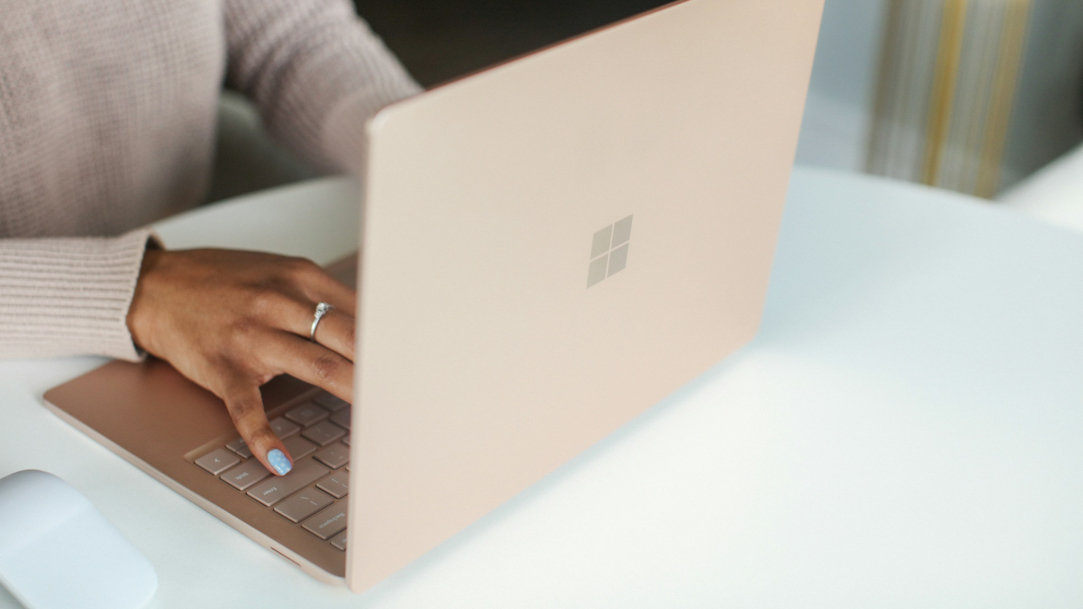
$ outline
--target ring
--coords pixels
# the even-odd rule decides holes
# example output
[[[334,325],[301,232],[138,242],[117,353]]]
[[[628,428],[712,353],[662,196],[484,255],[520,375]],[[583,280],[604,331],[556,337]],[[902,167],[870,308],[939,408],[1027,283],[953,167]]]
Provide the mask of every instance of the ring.
[[[318,326],[323,317],[334,308],[331,304],[324,302],[317,303],[314,313],[314,317],[310,331],[310,340],[315,342],[315,334]]]

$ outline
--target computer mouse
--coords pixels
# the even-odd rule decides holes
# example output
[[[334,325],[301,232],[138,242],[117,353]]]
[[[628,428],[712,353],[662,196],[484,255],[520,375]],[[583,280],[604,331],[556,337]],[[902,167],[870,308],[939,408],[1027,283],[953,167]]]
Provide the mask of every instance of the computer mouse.
[[[157,575],[151,563],[104,518],[85,496],[57,476],[39,470],[23,470],[0,479],[0,583],[28,609],[137,609],[145,606],[157,589]]]

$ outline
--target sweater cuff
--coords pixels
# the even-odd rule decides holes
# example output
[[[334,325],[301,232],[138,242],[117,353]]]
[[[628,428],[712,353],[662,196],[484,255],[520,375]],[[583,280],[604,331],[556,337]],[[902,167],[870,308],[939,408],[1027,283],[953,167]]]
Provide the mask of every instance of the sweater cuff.
[[[0,357],[44,357],[92,354],[133,361],[141,360],[143,355],[134,345],[126,320],[147,245],[161,247],[157,237],[150,229],[139,229],[114,238],[76,238],[0,240],[0,323]]]

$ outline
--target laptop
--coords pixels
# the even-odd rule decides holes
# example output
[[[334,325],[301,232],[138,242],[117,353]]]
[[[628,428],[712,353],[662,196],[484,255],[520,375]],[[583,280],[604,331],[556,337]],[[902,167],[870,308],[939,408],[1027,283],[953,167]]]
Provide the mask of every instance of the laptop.
[[[320,578],[365,591],[474,522],[750,341],[759,325],[812,63],[822,2],[806,0],[682,0],[425,92],[380,111],[367,125],[359,259],[343,261],[331,270],[358,283],[356,387],[352,406],[286,376],[262,388],[269,417],[296,459],[293,472],[282,478],[260,477],[220,402],[160,361],[113,362],[45,393],[47,404],[61,417],[206,510]]]

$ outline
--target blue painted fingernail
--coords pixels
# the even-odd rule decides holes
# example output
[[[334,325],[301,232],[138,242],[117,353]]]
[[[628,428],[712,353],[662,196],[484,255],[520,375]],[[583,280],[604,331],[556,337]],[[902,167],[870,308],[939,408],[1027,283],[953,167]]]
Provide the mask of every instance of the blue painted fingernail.
[[[275,448],[268,452],[267,459],[269,463],[279,475],[285,475],[291,471],[292,465],[290,461],[280,449]]]

